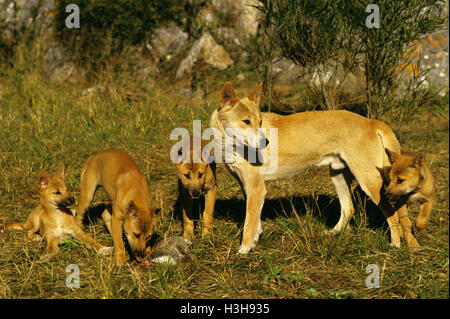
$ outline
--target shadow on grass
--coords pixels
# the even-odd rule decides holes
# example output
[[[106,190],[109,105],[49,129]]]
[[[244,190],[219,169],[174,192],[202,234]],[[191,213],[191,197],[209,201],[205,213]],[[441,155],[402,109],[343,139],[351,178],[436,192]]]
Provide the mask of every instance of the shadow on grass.
[[[340,215],[340,205],[337,197],[328,195],[308,195],[304,196],[295,196],[270,199],[265,200],[261,216],[261,220],[271,219],[271,220],[282,217],[294,217],[296,213],[300,216],[304,215],[309,212],[324,223],[327,227],[332,228],[338,222]],[[359,218],[358,211],[362,211],[365,215],[367,226],[372,229],[387,228],[387,224],[384,216],[378,208],[358,186],[353,192],[353,203],[355,210],[354,216],[350,222],[351,225],[355,223],[355,219]],[[228,199],[217,199],[215,206],[214,219],[229,220],[237,223],[239,227],[243,224],[245,219],[246,203],[244,199],[235,197]],[[204,198],[198,200],[194,203],[192,219],[198,221],[204,208]],[[178,199],[172,212],[177,220],[182,220],[181,207]]]

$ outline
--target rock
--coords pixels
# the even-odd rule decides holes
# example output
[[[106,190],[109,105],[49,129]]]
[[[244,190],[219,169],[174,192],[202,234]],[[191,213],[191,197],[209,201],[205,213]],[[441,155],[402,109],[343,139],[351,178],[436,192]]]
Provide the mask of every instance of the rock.
[[[105,86],[101,84],[100,84],[93,86],[86,89],[81,92],[81,96],[87,96],[91,95],[95,93],[101,93],[105,92]]]
[[[255,7],[259,1],[257,0],[241,0],[240,13],[236,25],[236,29],[240,31],[245,37],[250,36],[255,36],[256,34],[259,22],[258,23],[259,15],[259,10]]]
[[[43,71],[49,76],[50,80],[55,81],[63,81],[67,79],[73,72],[75,68],[73,64],[67,61],[64,54],[64,49],[58,46],[54,46],[49,48],[44,54],[43,63]]]
[[[155,51],[159,58],[164,58],[170,55],[178,53],[182,48],[185,44],[188,38],[188,34],[182,31],[179,27],[174,24],[167,25],[167,27],[156,29],[152,37],[151,41],[151,45]]]
[[[192,68],[197,61],[203,61],[215,68],[223,70],[230,66],[233,62],[228,54],[221,45],[218,45],[209,32],[205,32],[194,44],[189,52],[187,57],[181,62],[176,74],[176,78],[182,77],[186,72],[190,72]]]
[[[230,45],[236,45],[240,47],[244,46],[244,42],[242,38],[240,36],[239,32],[232,28],[222,27],[223,28],[218,28],[213,30],[213,33],[216,38],[217,39],[221,42]]]
[[[255,6],[259,4],[259,0],[230,0],[226,1],[222,0],[212,0],[211,4],[215,11],[222,15],[229,16],[235,16],[237,19],[236,27],[235,29],[239,31],[241,39],[250,36],[255,36],[257,31],[258,24],[258,20],[260,16],[260,12]]]
[[[274,81],[280,84],[288,84],[298,80],[298,79],[301,74],[301,69],[299,66],[285,58],[275,59],[272,62],[272,73]]]

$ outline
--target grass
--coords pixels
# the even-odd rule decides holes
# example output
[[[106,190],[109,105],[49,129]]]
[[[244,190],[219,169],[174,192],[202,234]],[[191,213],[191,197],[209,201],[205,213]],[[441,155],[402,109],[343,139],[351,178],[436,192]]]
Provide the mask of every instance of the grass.
[[[436,180],[437,199],[426,234],[418,239],[423,248],[414,252],[405,247],[394,249],[389,247],[389,235],[380,213],[369,209],[355,190],[355,217],[349,230],[337,236],[323,236],[322,231],[337,221],[338,203],[326,169],[309,169],[297,176],[267,184],[268,193],[263,212],[263,232],[255,249],[246,256],[237,255],[245,209],[245,204],[238,184],[220,164],[217,173],[219,190],[214,223],[214,235],[206,238],[195,237],[193,252],[197,259],[191,263],[173,266],[154,264],[148,269],[142,269],[131,263],[124,267],[115,267],[114,257],[101,257],[72,240],[67,240],[60,257],[47,263],[39,260],[45,249],[45,243],[37,244],[28,240],[23,232],[8,231],[0,237],[0,298],[355,298],[449,298],[448,227],[449,220],[448,165],[448,116],[443,112],[429,118],[425,109],[412,117],[408,125],[397,128],[395,123],[390,123],[397,132],[405,149],[424,152]],[[192,130],[192,120],[202,119],[202,129],[206,128],[224,79],[219,78],[209,82],[209,95],[203,100],[191,100],[173,93],[185,83],[174,84],[163,82],[151,89],[146,89],[131,77],[104,76],[105,91],[82,95],[88,83],[50,83],[33,68],[20,66],[0,71],[0,166],[0,222],[24,221],[39,201],[35,185],[39,169],[46,168],[54,174],[60,162],[66,163],[66,182],[78,199],[81,164],[92,154],[108,147],[121,148],[132,155],[149,181],[154,203],[162,208],[162,216],[156,230],[160,237],[182,234],[181,221],[172,213],[177,197],[176,169],[169,159],[169,150],[175,142],[169,139],[170,131],[177,126]],[[100,221],[87,226],[87,231],[103,244],[112,245],[111,238]],[[377,264],[380,270],[380,288],[368,289],[365,284],[368,264]],[[66,266],[76,264],[80,270],[80,288],[66,288]],[[249,94],[256,82],[237,85],[238,96]],[[94,206],[109,202],[101,190],[94,199]],[[410,211],[412,221],[417,217],[417,206]]]

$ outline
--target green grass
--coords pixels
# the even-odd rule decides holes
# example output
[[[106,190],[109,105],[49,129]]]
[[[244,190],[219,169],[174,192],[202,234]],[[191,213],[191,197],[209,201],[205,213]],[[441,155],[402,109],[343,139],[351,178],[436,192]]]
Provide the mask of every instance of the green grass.
[[[405,247],[394,249],[389,247],[389,234],[376,212],[371,214],[355,200],[356,213],[351,229],[335,237],[322,235],[322,231],[331,225],[338,209],[335,194],[326,169],[309,169],[297,176],[267,184],[268,193],[263,215],[263,232],[255,249],[246,256],[237,255],[245,207],[239,186],[222,165],[218,166],[217,176],[219,189],[214,222],[214,235],[207,238],[195,237],[193,250],[196,260],[191,263],[173,266],[152,264],[149,269],[142,269],[131,263],[124,267],[115,267],[114,257],[101,257],[72,240],[67,241],[59,258],[48,262],[39,261],[46,244],[29,241],[23,232],[9,231],[0,236],[0,298],[449,298],[448,229],[449,216],[448,169],[448,116],[431,116],[429,132],[427,112],[423,111],[410,119],[409,125],[403,125],[398,132],[405,149],[424,152],[436,180],[437,198],[426,235],[417,239],[423,248],[414,252]],[[191,100],[173,93],[186,83],[171,84],[164,82],[149,91],[131,77],[103,77],[106,91],[82,97],[81,93],[89,84],[50,83],[32,68],[3,69],[0,76],[0,166],[0,222],[24,221],[39,201],[35,185],[39,169],[46,168],[54,174],[60,162],[66,163],[66,182],[78,199],[80,171],[83,162],[95,152],[110,147],[121,148],[132,155],[149,181],[154,204],[162,207],[162,216],[156,230],[159,236],[173,236],[182,234],[181,222],[172,213],[177,197],[176,167],[169,161],[169,150],[175,142],[169,139],[170,131],[177,126],[192,129],[192,120],[201,119],[203,128],[207,127],[210,114],[214,110],[222,81],[209,82],[209,95],[203,100]],[[366,266],[377,263],[380,270],[380,289],[366,289]],[[96,222],[85,229],[103,244],[112,245],[111,238],[102,223]],[[80,288],[66,288],[66,266],[74,263],[80,268]],[[257,82],[237,86],[238,95],[248,94]],[[101,190],[94,198],[93,206],[108,202],[105,195]],[[410,211],[412,221],[417,217],[417,206]]]

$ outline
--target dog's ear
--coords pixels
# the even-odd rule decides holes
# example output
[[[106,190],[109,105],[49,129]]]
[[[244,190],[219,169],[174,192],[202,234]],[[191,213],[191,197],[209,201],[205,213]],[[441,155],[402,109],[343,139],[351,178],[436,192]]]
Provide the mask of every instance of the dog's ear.
[[[127,208],[126,214],[129,216],[136,217],[137,215],[137,207],[133,201],[131,201]]]
[[[220,109],[225,107],[228,106],[234,106],[238,101],[239,100],[236,95],[232,85],[231,82],[227,82],[222,89],[220,94],[219,107]]]
[[[54,177],[60,179],[64,179],[65,170],[65,166],[64,163],[61,163]]]
[[[388,157],[391,164],[395,162],[395,161],[400,155],[392,151],[391,151],[387,148],[385,148],[385,151]]]
[[[160,217],[161,209],[162,208],[152,208],[152,215],[154,218],[158,218]]]
[[[50,181],[50,177],[48,175],[47,171],[44,169],[42,169],[39,174],[38,176],[38,180],[37,185],[39,189],[46,189],[48,186]]]
[[[255,89],[248,97],[249,100],[253,101],[258,105],[259,105],[262,91],[263,85],[262,87],[262,83],[260,83]]]
[[[412,162],[413,167],[418,168],[422,166],[423,164],[424,159],[424,155],[423,154],[419,154],[415,156]]]

